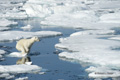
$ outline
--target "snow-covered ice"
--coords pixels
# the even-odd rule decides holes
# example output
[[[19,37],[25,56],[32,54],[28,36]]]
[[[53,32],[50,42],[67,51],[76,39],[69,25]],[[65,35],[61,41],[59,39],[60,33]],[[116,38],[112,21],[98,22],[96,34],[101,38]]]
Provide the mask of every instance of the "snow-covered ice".
[[[0,78],[10,79],[15,77],[14,74],[27,73],[36,73],[41,71],[42,69],[42,68],[36,65],[28,65],[22,64],[24,65],[0,65],[0,74],[3,74],[1,75],[0,76]]]
[[[34,73],[39,72],[42,68],[36,65],[28,65],[22,64],[24,65],[0,65],[0,73]]]
[[[109,67],[110,71],[112,69],[119,69],[120,60],[119,56],[120,58],[120,51],[117,51],[114,49],[119,48],[119,44],[120,42],[118,41],[111,40],[107,39],[102,39],[102,37],[106,37],[111,36],[107,34],[110,33],[114,33],[114,31],[109,30],[107,31],[106,29],[106,33],[103,29],[103,32],[95,30],[91,31],[92,30],[88,31],[90,30],[86,31],[77,32],[70,35],[72,36],[66,38],[62,38],[60,39],[60,43],[55,45],[55,47],[60,49],[65,50],[67,49],[68,51],[67,53],[66,51],[59,54],[60,57],[64,57],[69,59],[73,59],[79,61],[79,62],[90,63],[95,65],[104,66]],[[116,73],[112,75],[106,74],[107,77],[111,77],[115,76]],[[106,75],[100,75],[103,77]],[[120,75],[116,75],[117,77]],[[96,77],[98,76],[94,76],[92,77]],[[98,73],[100,73],[99,70]],[[105,70],[104,73],[106,73]]]
[[[13,52],[8,55],[6,56],[15,57],[23,57],[27,56],[27,54],[23,54],[19,52]]]
[[[26,12],[29,16],[30,17],[45,17],[52,14],[57,13],[62,13],[71,12],[75,10],[79,10],[89,8],[87,7],[83,4],[80,3],[83,1],[71,0],[73,1],[61,0],[62,1],[54,0],[45,0],[47,1],[41,0],[32,1],[34,0],[28,0],[27,2],[23,7],[26,11]]]
[[[110,23],[120,23],[120,14],[119,16],[120,12],[115,12],[117,13],[110,13],[112,14],[108,13],[110,14],[105,14],[100,17],[101,21],[101,22]]]
[[[0,27],[0,31],[4,31],[12,29],[9,27]]]
[[[20,78],[14,80],[28,80],[28,77],[22,77]]]
[[[62,35],[62,33],[61,32],[51,31],[43,31],[31,32],[17,31],[3,31],[5,32],[0,32],[0,38],[1,36],[0,41],[4,42],[5,41],[9,41],[18,40],[22,38],[29,38],[33,36],[44,37],[57,36]]]
[[[30,25],[26,25],[28,26],[24,26],[20,28],[23,29],[25,31],[29,31],[34,27]]]
[[[103,67],[105,66],[99,67],[94,67],[92,66],[87,69],[85,70],[92,73],[89,74],[89,77],[98,78],[105,78],[112,77],[116,77],[120,76],[120,71],[116,70],[112,70],[108,67]]]
[[[0,27],[4,27],[13,26],[19,24],[17,22],[6,20],[8,19],[2,18],[4,19],[0,19]]]
[[[0,60],[3,60],[4,59],[3,56],[6,52],[7,51],[1,50],[0,51]]]
[[[8,74],[10,73],[2,73],[0,76],[0,78],[10,79],[16,77],[13,75]]]
[[[11,0],[3,0],[5,1],[0,1],[0,18],[14,19],[26,19],[27,17],[27,15],[23,9],[22,11],[22,7],[26,1],[27,0],[19,0],[15,1]]]

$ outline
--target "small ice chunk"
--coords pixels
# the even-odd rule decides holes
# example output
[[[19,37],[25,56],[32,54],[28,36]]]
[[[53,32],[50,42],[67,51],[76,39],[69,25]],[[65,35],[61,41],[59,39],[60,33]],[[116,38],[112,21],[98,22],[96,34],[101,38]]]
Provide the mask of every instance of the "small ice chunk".
[[[112,13],[104,14],[100,17],[101,21],[101,22],[110,23],[120,23],[120,14],[119,16],[120,12],[115,12],[117,13]]]
[[[31,65],[33,63],[31,62],[25,62],[26,65]]]
[[[0,73],[34,73],[38,72],[42,70],[42,68],[36,65],[28,65],[22,64],[24,65],[0,65]]]
[[[25,31],[29,31],[34,27],[30,25],[28,25],[20,28],[23,29]]]
[[[0,78],[10,79],[16,77],[13,75],[8,74],[10,73],[2,73],[1,75],[0,73]]]
[[[120,36],[115,36],[117,37],[111,37],[108,39],[119,40],[120,40]]]
[[[28,77],[21,77],[23,78],[14,79],[17,80],[28,80]]]
[[[13,57],[25,57],[27,54],[28,53],[24,54],[23,54],[19,52],[13,52],[8,55],[6,56]]]

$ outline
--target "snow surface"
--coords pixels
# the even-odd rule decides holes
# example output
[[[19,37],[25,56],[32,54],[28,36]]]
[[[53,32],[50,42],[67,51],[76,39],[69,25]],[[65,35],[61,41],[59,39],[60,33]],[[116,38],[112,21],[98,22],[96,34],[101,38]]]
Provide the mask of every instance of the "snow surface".
[[[17,31],[3,31],[5,32],[0,32],[0,38],[1,36],[0,41],[1,41],[5,42],[3,41],[9,41],[18,40],[22,38],[29,38],[34,36],[43,37],[57,36],[58,36],[63,34],[61,32],[49,31],[43,31],[31,32]]]
[[[98,73],[100,73],[101,70],[103,71],[105,72],[103,74],[105,74],[106,73],[106,75],[100,75],[98,74],[98,78],[99,76],[102,77],[114,77],[112,76],[116,77],[120,76],[120,75],[115,75],[116,73],[115,71],[115,74],[107,74],[107,72],[105,71],[108,71],[114,69],[119,69],[120,65],[120,57],[119,59],[120,55],[120,51],[114,50],[117,48],[119,48],[119,43],[120,43],[119,41],[115,41],[107,39],[102,39],[102,37],[107,37],[109,36],[108,33],[110,34],[111,32],[113,35],[114,31],[108,30],[109,31],[100,30],[102,31],[98,30],[92,30],[94,31],[89,30],[87,31],[82,31],[71,34],[71,36],[66,38],[62,38],[60,39],[60,43],[55,45],[55,47],[60,49],[65,50],[67,49],[68,51],[67,53],[66,51],[59,54],[60,57],[64,57],[69,59],[73,59],[79,61],[79,62],[90,63],[95,65],[104,66],[109,67],[109,70],[107,70],[101,69]],[[94,74],[94,76],[91,72],[89,75],[91,77],[97,77],[97,74]],[[118,74],[120,72],[116,70]],[[112,71],[114,72],[114,70]]]
[[[0,28],[3,27],[13,26],[19,24],[17,22],[6,20],[8,19],[2,18],[4,19],[0,19]]]
[[[7,51],[1,50],[0,51],[0,60],[3,60],[4,59],[3,56],[6,52]]]
[[[14,74],[27,73],[36,73],[41,71],[42,69],[42,68],[36,65],[28,65],[22,64],[24,65],[0,65],[0,74],[1,72],[0,78],[10,79],[15,77]],[[24,80],[24,79],[23,78],[23,80]]]
[[[27,18],[27,14],[26,13],[22,8],[22,7],[26,1],[27,0],[15,0],[17,1],[11,0],[2,0],[4,1],[0,1],[0,18],[14,19],[26,19]]]
[[[30,25],[28,25],[20,28],[23,29],[25,31],[29,31],[34,27]]]
[[[41,21],[41,24],[43,24],[42,28],[51,27],[60,27],[75,28],[92,29],[103,29],[109,26],[111,27],[116,26],[118,27],[118,24],[120,20],[120,18],[119,14],[120,14],[119,8],[120,4],[119,6],[120,1],[118,0],[106,0],[108,1],[100,0],[59,0],[61,1],[55,0],[45,0],[47,1],[41,0],[32,1],[34,0],[28,0],[26,4],[25,4],[23,8],[25,9],[29,17],[45,17],[45,20]],[[112,24],[107,24],[110,23]],[[112,5],[113,4],[115,5]]]
[[[36,65],[26,65],[22,64],[24,65],[3,65],[5,66],[1,65],[0,66],[0,73],[32,73],[39,72],[42,68]]]
[[[75,0],[67,1],[69,0],[58,0],[60,1],[56,0],[45,0],[47,1],[41,0],[32,1],[34,0],[28,0],[26,4],[25,4],[23,8],[27,11],[26,12],[29,16],[30,17],[45,17],[52,14],[56,13],[60,13],[73,12],[75,10],[76,11],[77,10],[86,9],[86,6],[83,4],[81,4],[82,0],[81,1]]]
[[[17,80],[28,80],[28,77],[21,77],[23,78],[14,79]]]
[[[8,55],[6,56],[15,57],[23,57],[27,56],[27,52],[26,54],[23,54],[19,52],[13,52]]]

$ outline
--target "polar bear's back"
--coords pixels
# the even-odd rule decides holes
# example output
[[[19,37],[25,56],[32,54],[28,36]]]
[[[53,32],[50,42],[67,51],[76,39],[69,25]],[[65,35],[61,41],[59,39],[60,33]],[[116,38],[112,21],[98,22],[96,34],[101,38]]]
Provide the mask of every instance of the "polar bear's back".
[[[30,41],[27,39],[22,39],[18,41],[16,47],[18,45],[22,45]]]
[[[24,45],[29,46],[28,43],[30,43],[30,39],[22,39],[18,41],[16,45],[16,47],[18,50],[22,47],[23,48],[26,46]]]

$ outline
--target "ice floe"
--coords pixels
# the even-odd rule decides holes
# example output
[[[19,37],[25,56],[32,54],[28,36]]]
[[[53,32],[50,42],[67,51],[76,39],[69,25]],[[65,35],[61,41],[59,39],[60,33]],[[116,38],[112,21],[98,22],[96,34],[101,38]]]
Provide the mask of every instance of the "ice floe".
[[[13,26],[19,24],[17,22],[11,21],[8,20],[3,18],[4,19],[0,19],[0,27]]]
[[[22,7],[26,1],[27,0],[19,0],[15,1],[11,0],[3,0],[5,1],[0,1],[0,18],[14,19],[26,19],[27,17],[27,13],[26,15],[25,10],[21,10]]]
[[[111,36],[106,34],[110,33],[114,33],[115,32],[110,30],[106,31],[108,30],[104,31],[103,29],[103,32],[98,30],[99,31],[95,30],[91,31],[92,30],[88,31],[90,30],[86,31],[77,32],[70,35],[72,36],[66,38],[62,38],[60,39],[60,43],[55,45],[56,48],[64,50],[68,50],[68,52],[65,51],[59,54],[59,56],[64,58],[77,60],[79,62],[90,63],[95,65],[93,66],[104,66],[104,68],[109,67],[109,68],[110,69],[105,71],[106,70],[102,69],[99,71],[103,70],[104,72],[103,74],[107,74],[106,75],[98,74],[96,72],[96,76],[95,73],[91,73],[88,75],[95,78],[96,77],[102,76],[102,77],[106,76],[107,77],[111,77],[115,76],[116,77],[120,76],[120,75],[116,75],[116,74],[120,72],[117,70],[116,70],[114,75],[114,73],[109,74],[106,73],[109,73],[109,71],[110,70],[114,69],[119,69],[120,65],[119,67],[120,61],[119,63],[120,59],[119,60],[120,53],[119,55],[120,51],[115,49],[118,48],[119,48],[119,44],[120,42],[118,41],[111,40],[102,38],[102,37],[109,36]],[[98,71],[98,73],[102,73],[101,72]],[[91,76],[94,75],[95,75],[95,76]],[[112,71],[114,72],[114,70]],[[117,71],[118,71],[117,73],[116,72]]]
[[[13,52],[11,53],[7,56],[14,57],[23,57],[27,56],[27,54],[23,54],[19,52]]]
[[[29,31],[34,27],[30,25],[28,25],[20,28],[23,29],[25,31]]]
[[[89,8],[95,9],[93,10],[102,9],[106,10],[109,9],[119,9],[120,5],[119,6],[120,2],[119,0],[105,0],[107,1],[103,0],[85,0],[85,4],[89,4],[87,5],[91,7]]]
[[[37,73],[41,71],[42,69],[42,68],[36,65],[28,65],[22,64],[24,65],[0,65],[0,75],[1,73],[0,78],[10,79],[15,77],[14,74],[27,73]],[[23,80],[24,80],[24,79],[23,78]]]
[[[102,22],[109,23],[120,23],[120,14],[119,16],[120,12],[117,12],[115,13],[103,14],[100,18]]]
[[[99,67],[94,67],[92,66],[87,69],[85,70],[92,73],[89,74],[89,77],[94,78],[102,78],[115,77],[119,77],[120,75],[120,71],[116,70],[112,70],[108,67],[103,67],[105,66]]]
[[[0,75],[0,78],[10,79],[16,77],[13,75],[8,74],[10,73],[4,73]]]
[[[0,31],[4,31],[12,29],[9,27],[0,27]]]
[[[3,31],[5,32],[0,32],[0,38],[1,36],[0,41],[4,41],[2,42],[7,41],[9,41],[18,40],[22,38],[29,38],[33,36],[44,37],[57,36],[62,35],[62,33],[61,32],[49,31],[43,31],[31,32],[17,31]]]
[[[58,26],[72,28],[70,27],[74,28],[78,28],[79,26],[79,28],[83,27],[84,28],[82,25],[82,24],[85,25],[86,23],[90,24],[88,23],[93,23],[94,21],[94,23],[98,21],[99,19],[95,14],[95,12],[91,11],[78,11],[78,12],[66,14],[54,14],[49,17],[45,18],[45,21],[42,21],[41,24],[48,25]]]
[[[83,4],[82,5],[82,1],[73,0],[73,3],[72,1],[62,0],[63,1],[51,0],[52,1],[48,0],[45,1],[41,0],[43,1],[39,0],[34,1],[32,0],[28,0],[24,6],[23,7],[26,11],[26,12],[29,16],[30,17],[45,17],[54,13],[66,13],[73,12],[74,11],[89,8],[87,7]]]
[[[22,64],[24,65],[0,65],[0,73],[32,73],[39,72],[42,68],[36,65],[26,65]]]
[[[20,78],[14,80],[28,80],[28,77],[22,77]]]
[[[6,52],[7,51],[1,50],[0,51],[0,60],[4,60],[3,56]]]

